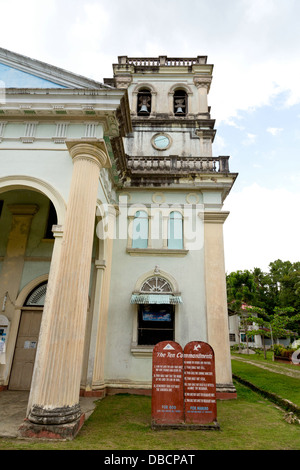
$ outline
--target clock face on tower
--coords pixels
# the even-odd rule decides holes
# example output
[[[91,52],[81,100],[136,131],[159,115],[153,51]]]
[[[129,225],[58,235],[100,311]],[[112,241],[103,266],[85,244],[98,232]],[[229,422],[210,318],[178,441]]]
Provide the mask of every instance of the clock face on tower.
[[[156,134],[152,139],[152,146],[158,150],[164,150],[170,147],[171,143],[171,140],[169,136],[165,134]]]

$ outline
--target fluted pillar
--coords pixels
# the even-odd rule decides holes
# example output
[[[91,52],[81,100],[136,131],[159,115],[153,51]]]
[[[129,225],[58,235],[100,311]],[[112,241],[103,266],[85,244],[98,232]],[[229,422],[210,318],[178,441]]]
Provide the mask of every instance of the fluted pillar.
[[[97,267],[98,272],[101,277],[101,288],[98,295],[98,302],[95,302],[95,308],[99,310],[94,312],[98,318],[98,323],[95,350],[95,360],[93,366],[93,389],[102,389],[104,382],[104,369],[105,353],[107,330],[107,324],[109,301],[109,297],[111,277],[112,261],[115,225],[118,212],[118,208],[115,206],[109,206],[107,211],[106,218],[107,227],[110,235],[104,240],[105,246],[104,254],[105,256],[105,268],[101,262],[100,262]],[[101,237],[100,233],[97,235]]]
[[[109,160],[104,141],[100,139],[92,142],[74,141],[67,141],[67,145],[74,164],[60,257],[56,275],[52,277],[54,285],[50,285],[47,290],[51,295],[51,301],[46,302],[41,329],[42,333],[39,343],[28,408],[28,421],[37,425],[51,426],[64,425],[70,423],[78,423],[81,417],[81,412],[79,404],[79,396],[85,332],[91,264],[99,174],[100,168],[110,166]]]
[[[207,328],[208,342],[214,350],[216,359],[216,371],[217,395],[221,398],[236,398],[236,391],[232,383],[231,357],[230,352],[226,282],[223,234],[223,225],[229,213],[227,212],[204,212],[204,237],[205,259],[206,298],[207,318]]]

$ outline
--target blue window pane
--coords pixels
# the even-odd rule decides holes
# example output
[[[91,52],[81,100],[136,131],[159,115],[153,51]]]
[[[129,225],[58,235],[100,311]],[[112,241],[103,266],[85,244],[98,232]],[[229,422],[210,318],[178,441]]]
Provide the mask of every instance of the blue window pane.
[[[170,215],[169,219],[168,230],[168,248],[173,249],[183,249],[183,221],[181,213],[177,212],[172,212]]]
[[[148,215],[146,212],[142,211],[138,211],[135,215],[135,217],[133,223],[133,231],[132,244],[132,248],[147,248],[148,244]]]

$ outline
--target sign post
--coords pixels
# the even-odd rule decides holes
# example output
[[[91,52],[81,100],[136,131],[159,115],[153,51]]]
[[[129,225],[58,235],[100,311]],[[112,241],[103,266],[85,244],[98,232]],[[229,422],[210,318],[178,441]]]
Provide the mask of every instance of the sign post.
[[[164,341],[157,344],[153,349],[152,400],[152,427],[167,425],[170,426],[179,425],[184,422],[183,389],[183,351],[181,347],[178,343],[171,341]]]
[[[186,424],[193,424],[204,425],[209,423],[218,427],[217,422],[216,386],[215,371],[215,363],[214,352],[210,345],[206,343],[198,341],[194,341],[187,344],[184,349],[184,389],[185,421]]]

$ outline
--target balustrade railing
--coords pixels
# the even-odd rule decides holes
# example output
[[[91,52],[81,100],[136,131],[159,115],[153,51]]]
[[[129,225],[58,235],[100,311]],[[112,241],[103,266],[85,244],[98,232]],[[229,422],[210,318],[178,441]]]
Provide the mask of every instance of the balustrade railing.
[[[133,58],[125,56],[119,56],[119,64],[124,64],[137,66],[141,67],[145,66],[149,67],[154,66],[190,66],[206,62],[206,56],[200,56],[192,58],[169,58],[166,56],[161,56],[154,58]]]
[[[167,173],[172,174],[181,173],[185,174],[190,173],[213,172],[214,173],[229,173],[229,156],[209,157],[190,157],[169,156],[165,157],[130,157],[127,162],[128,167],[132,173],[140,174],[153,173]]]

